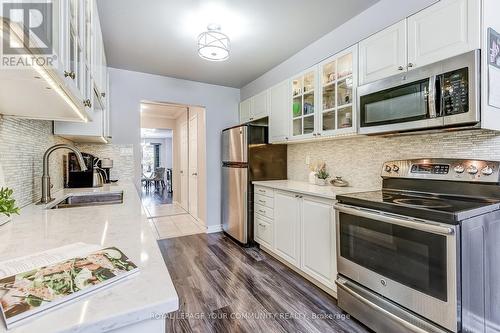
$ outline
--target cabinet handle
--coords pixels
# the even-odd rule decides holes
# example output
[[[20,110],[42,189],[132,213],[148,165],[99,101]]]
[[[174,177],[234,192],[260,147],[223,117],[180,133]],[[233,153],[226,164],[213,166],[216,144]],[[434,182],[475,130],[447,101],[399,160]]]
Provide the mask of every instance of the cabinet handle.
[[[260,189],[259,188],[259,192],[264,193],[267,191]]]
[[[261,223],[259,223],[259,226],[266,228],[266,225],[265,225]]]
[[[259,202],[264,204],[267,202],[263,200],[258,200]]]
[[[313,136],[317,136],[317,133],[313,133]]]
[[[259,210],[259,212],[264,214],[267,213],[263,210]]]
[[[104,98],[106,97],[106,93],[102,92],[104,93],[101,93],[101,97]]]
[[[199,174],[195,173],[192,173],[192,176],[197,176]]]
[[[317,133],[317,136],[321,136],[321,133]]]
[[[399,66],[397,69],[400,71],[403,71],[404,69],[404,67],[403,66]]]
[[[285,140],[288,140],[290,138],[286,137],[285,136]]]
[[[84,106],[88,107],[89,108],[93,107],[92,106],[91,100],[89,99],[87,99],[83,101]]]
[[[412,63],[408,63],[408,66],[406,67],[411,68],[415,65]]]
[[[64,75],[65,77],[69,77],[74,80],[75,80],[76,76],[75,72],[64,71]]]

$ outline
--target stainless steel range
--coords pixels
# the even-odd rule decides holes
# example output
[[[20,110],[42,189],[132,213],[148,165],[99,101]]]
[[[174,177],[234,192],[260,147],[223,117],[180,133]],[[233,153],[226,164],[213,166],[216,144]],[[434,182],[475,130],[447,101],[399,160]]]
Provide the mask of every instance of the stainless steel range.
[[[440,159],[418,159],[386,162],[382,169],[383,190],[337,196],[337,225],[338,303],[340,307],[377,332],[500,332],[500,162],[472,160]]]

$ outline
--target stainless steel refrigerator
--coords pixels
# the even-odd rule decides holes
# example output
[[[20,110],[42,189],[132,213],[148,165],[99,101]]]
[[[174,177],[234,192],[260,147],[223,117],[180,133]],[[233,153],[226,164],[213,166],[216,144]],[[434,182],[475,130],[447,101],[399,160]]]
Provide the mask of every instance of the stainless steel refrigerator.
[[[222,223],[223,231],[242,244],[250,246],[253,242],[253,188],[252,181],[263,180],[276,180],[287,179],[287,150],[286,145],[276,144],[268,144],[268,126],[244,125],[223,130],[222,135]]]

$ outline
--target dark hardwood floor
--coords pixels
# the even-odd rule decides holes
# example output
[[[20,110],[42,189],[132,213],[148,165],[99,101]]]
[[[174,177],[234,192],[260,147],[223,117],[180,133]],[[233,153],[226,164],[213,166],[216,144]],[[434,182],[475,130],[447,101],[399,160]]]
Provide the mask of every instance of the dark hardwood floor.
[[[166,188],[159,187],[157,190],[154,186],[147,188],[142,187],[141,199],[145,206],[152,205],[171,204],[173,199],[173,193],[168,192]]]
[[[180,300],[180,310],[172,314],[167,321],[167,332],[267,332],[349,332],[364,333],[370,331],[358,322],[344,313],[336,305],[336,300],[273,258],[256,248],[242,248],[220,232],[216,234],[202,234],[162,240],[158,241],[164,259],[172,278]]]

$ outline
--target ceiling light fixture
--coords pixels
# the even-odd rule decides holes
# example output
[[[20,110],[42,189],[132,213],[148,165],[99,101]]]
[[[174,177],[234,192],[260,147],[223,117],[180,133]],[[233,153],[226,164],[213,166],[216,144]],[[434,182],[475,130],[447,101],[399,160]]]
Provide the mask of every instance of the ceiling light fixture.
[[[223,61],[229,59],[230,45],[230,41],[228,36],[222,33],[220,25],[214,24],[209,24],[207,27],[207,31],[200,34],[198,38],[198,53],[201,58],[211,61]]]

